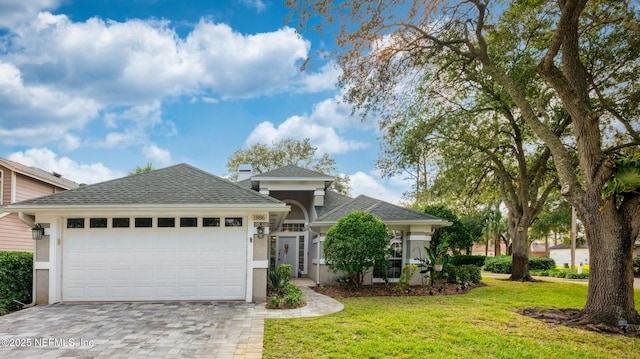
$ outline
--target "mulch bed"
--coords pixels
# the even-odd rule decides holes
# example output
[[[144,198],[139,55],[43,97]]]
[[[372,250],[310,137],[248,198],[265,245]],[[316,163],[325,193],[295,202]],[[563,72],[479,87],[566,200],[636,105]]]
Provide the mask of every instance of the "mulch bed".
[[[476,284],[472,284],[463,289],[454,284],[449,284],[445,286],[424,287],[420,286],[409,286],[404,291],[398,292],[395,284],[383,284],[365,285],[358,289],[347,289],[338,285],[321,287],[312,287],[313,291],[335,298],[363,297],[382,296],[426,296],[449,295],[456,295],[468,293],[471,289],[486,285],[483,283]]]

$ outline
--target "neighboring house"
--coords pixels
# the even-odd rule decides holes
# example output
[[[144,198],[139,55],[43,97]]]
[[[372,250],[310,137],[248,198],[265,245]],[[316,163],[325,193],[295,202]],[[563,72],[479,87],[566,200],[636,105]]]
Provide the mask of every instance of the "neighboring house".
[[[332,280],[325,267],[320,249],[327,229],[341,217],[356,209],[364,210],[381,217],[390,227],[395,253],[389,273],[396,277],[394,270],[422,255],[421,248],[428,244],[433,229],[451,224],[437,218],[364,196],[353,199],[328,189],[334,178],[295,166],[289,166],[254,176],[249,169],[239,171],[239,183],[234,183],[185,164],[180,164],[162,169],[83,187],[10,205],[7,211],[34,216],[34,222],[46,227],[44,238],[38,241],[35,261],[36,303],[47,303],[82,301],[233,300],[260,302],[266,300],[267,270],[283,263],[292,264],[293,276],[306,276],[324,284]]]
[[[558,267],[570,268],[571,262],[571,245],[565,244],[559,244],[549,248],[549,257],[553,259]],[[584,265],[589,265],[589,252],[587,244],[576,246],[575,255],[575,266]]]
[[[33,217],[27,215],[21,219],[17,213],[11,213],[4,211],[3,207],[13,203],[67,190],[78,187],[77,183],[64,178],[59,174],[47,172],[43,170],[26,166],[16,162],[0,158],[0,251],[34,251],[34,245],[30,228],[25,225],[23,221],[33,222]]]

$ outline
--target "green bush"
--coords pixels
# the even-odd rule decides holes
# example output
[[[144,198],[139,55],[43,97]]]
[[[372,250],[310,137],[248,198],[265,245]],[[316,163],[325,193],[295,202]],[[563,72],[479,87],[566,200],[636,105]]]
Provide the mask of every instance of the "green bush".
[[[479,267],[474,265],[466,265],[456,266],[449,264],[446,269],[448,277],[448,283],[477,283],[481,281],[481,272]]]
[[[633,263],[634,271],[636,276],[640,276],[640,256],[634,258]]]
[[[532,270],[549,270],[555,268],[556,265],[554,260],[550,258],[536,257],[530,257],[529,260],[529,269]]]
[[[476,255],[455,255],[450,258],[449,263],[456,266],[467,265],[474,265],[478,267],[482,267],[485,262],[486,256]]]
[[[548,276],[550,275],[550,271],[548,270],[531,270],[530,273],[531,275],[536,276]]]
[[[485,270],[496,273],[504,273],[508,274],[512,272],[511,271],[512,260],[511,256],[498,256],[494,257],[487,257],[485,261],[484,268]]]
[[[33,275],[33,254],[28,252],[0,252],[0,314],[4,314],[8,312],[22,308],[21,304],[15,302],[16,300],[23,303],[31,303],[32,299]]]
[[[567,272],[565,278],[570,279],[588,279],[589,277],[588,273],[579,273]]]
[[[485,261],[484,269],[491,272],[498,273],[504,273],[509,274],[511,273],[512,257],[510,256],[499,256],[497,257],[487,257]],[[533,257],[529,257],[529,269],[533,271],[540,270],[549,270],[555,268],[555,263],[553,259],[549,258]]]
[[[284,300],[288,307],[292,308],[296,308],[301,306],[304,304],[305,300],[304,296],[300,289],[296,285],[289,284],[287,287],[287,293],[284,298]]]
[[[567,273],[566,271],[552,271],[554,272],[550,272],[550,275],[554,277],[561,278],[565,278]]]

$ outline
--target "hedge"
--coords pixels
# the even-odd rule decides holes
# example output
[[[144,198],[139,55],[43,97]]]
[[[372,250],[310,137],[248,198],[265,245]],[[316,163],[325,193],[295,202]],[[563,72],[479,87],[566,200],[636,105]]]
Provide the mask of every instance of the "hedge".
[[[499,256],[497,257],[490,257],[486,258],[484,268],[485,270],[496,273],[503,273],[510,274],[511,272],[512,256]],[[555,268],[555,261],[550,258],[533,257],[529,257],[529,270],[549,270]]]
[[[22,305],[14,301],[16,300],[23,303],[31,303],[32,299],[33,273],[33,253],[27,252],[14,252],[2,251],[0,254],[0,315],[15,310],[22,308]]]
[[[449,263],[456,266],[467,265],[474,265],[478,267],[482,267],[484,265],[486,256],[478,255],[456,255],[449,258]]]
[[[449,264],[446,268],[449,283],[478,283],[482,280],[481,274],[480,267],[473,265],[469,264],[458,266],[453,265]]]

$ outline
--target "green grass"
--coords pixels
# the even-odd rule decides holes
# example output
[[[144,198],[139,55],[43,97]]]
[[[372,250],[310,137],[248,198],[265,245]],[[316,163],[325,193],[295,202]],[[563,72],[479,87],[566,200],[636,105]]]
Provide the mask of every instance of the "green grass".
[[[606,335],[560,326],[547,325],[541,321],[516,314],[516,309],[532,307],[581,308],[586,300],[587,285],[560,282],[522,283],[486,278],[487,287],[473,289],[468,295],[421,297],[378,297],[341,299],[346,308],[342,312],[320,318],[280,319],[265,320],[264,358],[636,358],[640,350],[640,340],[619,336]],[[636,290],[636,305],[640,304],[640,290]]]

